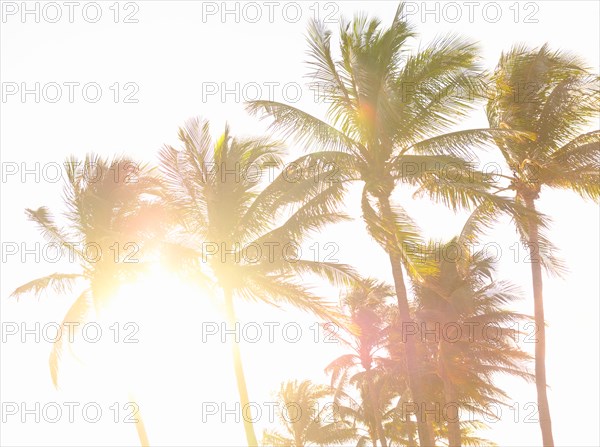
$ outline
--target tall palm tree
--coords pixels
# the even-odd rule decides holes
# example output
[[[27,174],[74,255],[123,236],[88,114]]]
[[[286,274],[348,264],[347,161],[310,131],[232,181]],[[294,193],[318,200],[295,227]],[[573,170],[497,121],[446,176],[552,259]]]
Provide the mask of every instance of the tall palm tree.
[[[316,181],[314,175],[295,176],[293,181],[286,170],[269,183],[267,174],[275,166],[282,166],[282,144],[263,138],[238,139],[231,137],[228,126],[216,142],[212,140],[208,122],[193,118],[180,130],[179,137],[183,144],[181,150],[167,146],[160,152],[161,164],[169,200],[178,211],[181,223],[189,239],[190,248],[198,253],[201,268],[221,292],[229,325],[234,326],[236,321],[234,297],[274,304],[287,303],[329,320],[335,319],[337,312],[301,282],[306,275],[319,275],[341,284],[348,284],[354,275],[349,267],[341,264],[314,261],[300,258],[289,247],[298,247],[304,238],[312,231],[346,218],[335,210],[345,188],[342,183],[325,183]],[[239,345],[233,342],[232,349],[236,379],[242,407],[246,407],[249,398]],[[257,441],[252,422],[244,417],[244,427],[249,446],[257,446]]]
[[[106,308],[120,285],[144,270],[144,262],[140,262],[144,252],[152,245],[148,242],[161,234],[162,213],[158,201],[160,194],[160,182],[151,170],[125,157],[116,157],[110,160],[92,154],[81,160],[71,157],[65,161],[66,182],[64,193],[66,227],[61,226],[47,207],[26,210],[27,217],[37,224],[43,236],[79,264],[80,273],[56,273],[33,280],[17,288],[10,296],[18,298],[29,293],[39,294],[50,289],[56,293],[69,293],[78,281],[85,288],[74,301],[64,317],[62,325],[64,330],[69,331],[72,323],[79,323]],[[53,346],[49,360],[51,376],[54,386],[58,388],[58,371],[64,347],[64,337],[59,337]],[[150,445],[143,422],[138,412],[136,426],[141,446]]]
[[[439,390],[436,401],[444,403],[447,408],[445,420],[449,447],[460,447],[467,438],[463,435],[471,421],[461,424],[458,408],[466,409],[469,415],[488,413],[491,404],[504,404],[509,395],[493,383],[496,374],[505,374],[532,380],[533,376],[525,368],[530,356],[521,350],[516,343],[520,334],[518,325],[526,317],[505,307],[520,297],[517,289],[508,282],[496,281],[493,277],[494,270],[491,257],[478,252],[473,254],[463,253],[454,239],[445,244],[431,243],[428,254],[438,265],[438,274],[427,276],[423,282],[415,286],[418,307],[417,318],[437,333],[433,340],[423,339],[429,350],[429,363],[432,374],[430,380],[431,388]],[[467,269],[462,273],[457,262],[459,256],[469,256]],[[489,328],[494,328],[493,335],[489,334]]]
[[[389,400],[383,396],[391,397],[390,388],[378,370],[383,366],[384,358],[376,353],[384,347],[390,309],[386,299],[394,295],[390,286],[368,279],[354,285],[343,299],[342,308],[347,315],[349,324],[342,333],[336,334],[336,338],[346,346],[351,348],[352,352],[338,357],[327,366],[325,371],[331,374],[332,385],[343,391],[344,386],[349,383],[357,384],[363,405],[350,405],[349,408],[358,407],[352,414],[356,419],[362,412],[362,418],[367,426],[373,445],[376,446],[376,439],[384,447],[388,445],[382,420]]]
[[[332,402],[333,389],[326,386],[318,385],[306,380],[301,382],[295,381],[289,381],[282,384],[278,393],[278,415],[285,433],[281,433],[275,430],[266,430],[263,437],[263,445],[267,446],[288,447],[303,447],[313,445],[323,446],[338,445],[345,445],[356,437],[356,430],[340,418]]]
[[[396,185],[401,183],[419,187],[416,194],[428,196],[454,208],[478,204],[487,194],[489,187],[464,159],[472,145],[488,143],[495,138],[514,137],[516,132],[503,129],[475,129],[444,133],[450,131],[474,104],[473,97],[482,89],[476,45],[455,36],[442,37],[415,54],[408,54],[407,43],[415,34],[404,18],[402,3],[389,28],[383,30],[379,20],[360,15],[351,22],[342,22],[340,29],[340,59],[334,58],[331,49],[331,33],[322,23],[314,22],[310,25],[308,39],[312,85],[329,105],[328,112],[329,123],[291,106],[271,101],[251,101],[248,106],[249,111],[274,118],[272,127],[320,150],[304,157],[328,161],[345,173],[344,179],[362,181],[364,185],[361,204],[365,223],[369,232],[386,251],[391,266],[400,318],[405,326],[412,324],[404,268],[410,276],[418,278],[427,268],[418,255],[423,246],[416,226],[401,206],[391,200]],[[409,336],[406,341],[406,362],[412,399],[419,405],[423,404],[415,337]],[[422,447],[433,445],[430,429],[418,413],[419,439]]]
[[[536,50],[517,45],[502,55],[493,75],[487,114],[490,125],[535,133],[536,140],[498,141],[497,145],[511,172],[505,176],[509,183],[507,187],[530,212],[525,216],[514,216],[521,238],[529,247],[533,288],[535,322],[537,330],[535,348],[535,370],[540,424],[544,446],[554,446],[548,400],[545,362],[546,346],[542,283],[542,266],[552,271],[559,267],[551,255],[551,247],[548,239],[541,231],[540,221],[535,217],[536,203],[543,187],[573,190],[584,198],[597,201],[600,196],[600,130],[584,133],[592,118],[599,116],[600,92],[597,75],[593,75],[580,58],[567,52],[553,51],[545,45]]]

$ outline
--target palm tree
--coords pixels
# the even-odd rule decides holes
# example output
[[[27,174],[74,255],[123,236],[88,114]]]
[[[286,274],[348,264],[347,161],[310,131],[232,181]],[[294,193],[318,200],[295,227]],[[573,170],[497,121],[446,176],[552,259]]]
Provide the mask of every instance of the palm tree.
[[[160,183],[151,170],[125,157],[117,157],[110,161],[92,154],[82,161],[72,157],[66,160],[65,167],[67,181],[64,190],[64,201],[66,205],[66,227],[59,226],[48,207],[26,210],[27,217],[37,224],[43,236],[49,241],[76,260],[80,268],[79,273],[56,273],[33,280],[17,288],[10,296],[18,298],[31,292],[38,296],[43,292],[50,290],[60,294],[69,293],[77,282],[83,283],[85,288],[74,301],[63,319],[63,329],[68,331],[72,323],[80,323],[95,313],[101,312],[108,304],[121,284],[144,270],[144,264],[139,258],[152,246],[148,242],[161,233],[162,212],[157,200],[160,194]],[[49,360],[51,376],[54,386],[58,388],[58,372],[64,346],[64,337],[59,337],[53,346]],[[143,422],[138,412],[137,431],[142,446],[149,445]]]
[[[397,409],[392,405],[398,396],[398,379],[383,368],[374,368],[367,371],[359,371],[347,376],[345,382],[340,381],[335,396],[336,409],[341,418],[357,428],[357,446],[366,446],[370,442],[371,446],[376,447],[379,443],[383,446],[395,443],[406,444],[406,437],[403,432],[408,432],[406,422],[395,419]],[[357,397],[353,397],[355,389],[359,392]]]
[[[600,194],[600,130],[583,133],[593,117],[597,117],[600,104],[600,92],[597,75],[593,75],[582,60],[572,54],[551,50],[546,44],[537,50],[517,45],[502,55],[493,75],[487,114],[490,125],[535,133],[536,140],[498,141],[497,145],[511,172],[506,178],[509,183],[506,189],[514,191],[516,199],[531,212],[525,216],[513,216],[522,240],[529,246],[534,302],[534,314],[537,331],[535,347],[535,372],[543,446],[554,446],[548,400],[545,361],[546,341],[542,286],[542,266],[551,271],[560,268],[550,254],[550,242],[541,231],[540,221],[535,216],[537,200],[543,187],[573,190],[585,199],[599,200]]]
[[[338,445],[344,445],[355,438],[357,432],[350,425],[339,418],[335,406],[326,398],[331,398],[333,394],[333,389],[326,386],[318,385],[306,380],[301,382],[295,381],[289,381],[281,385],[278,395],[279,406],[278,413],[282,427],[286,430],[283,434],[274,430],[266,430],[263,436],[263,445],[267,446],[288,447],[303,447],[313,445],[323,446]]]
[[[467,409],[469,415],[489,413],[490,404],[503,404],[509,395],[493,383],[496,374],[506,374],[532,380],[533,376],[526,371],[526,361],[531,358],[516,345],[519,335],[518,324],[525,319],[524,315],[505,309],[507,305],[520,298],[518,290],[508,282],[493,280],[494,271],[492,258],[479,252],[472,254],[462,252],[456,238],[445,244],[431,243],[428,254],[438,265],[438,273],[427,277],[423,282],[415,286],[418,309],[416,313],[420,322],[435,330],[436,334],[433,340],[423,340],[428,347],[431,373],[429,382],[433,391],[438,391],[436,401],[446,404],[445,420],[449,447],[460,447],[467,439],[464,435],[471,421],[461,424],[459,417],[459,408]],[[460,271],[457,261],[459,256],[468,256],[468,266],[464,273]],[[489,327],[494,329],[494,335],[489,334]]]
[[[388,446],[382,420],[391,394],[391,389],[379,370],[384,366],[384,358],[376,353],[383,348],[388,325],[388,318],[391,312],[385,300],[394,294],[390,286],[368,279],[354,285],[343,299],[342,306],[349,320],[349,325],[345,329],[345,334],[336,334],[336,338],[351,349],[352,353],[340,356],[326,367],[325,371],[331,374],[332,385],[342,391],[346,384],[353,383],[359,388],[362,404],[356,405],[355,401],[350,399],[353,404],[348,406],[354,418],[362,419],[368,430],[374,447],[378,439],[382,447]]]
[[[282,166],[282,144],[263,138],[238,139],[231,137],[228,126],[216,142],[212,142],[208,122],[195,119],[190,121],[178,132],[183,145],[181,151],[167,145],[160,153],[161,163],[170,202],[178,209],[182,226],[189,237],[189,244],[202,261],[200,266],[221,291],[229,325],[234,327],[236,320],[234,305],[234,297],[274,304],[287,303],[329,320],[336,319],[336,311],[302,283],[302,278],[308,275],[319,275],[346,285],[354,275],[348,267],[341,264],[312,261],[300,258],[288,248],[298,247],[303,238],[312,231],[346,218],[335,210],[343,192],[343,185],[339,183],[323,184],[310,175],[296,177],[293,182],[286,171],[269,183],[265,181],[267,171],[275,166]],[[232,350],[236,379],[242,408],[250,402],[238,343],[232,343]],[[249,446],[257,446],[257,441],[252,422],[244,418],[244,427]]]
[[[514,138],[516,132],[504,129],[474,129],[447,133],[474,104],[473,98],[481,89],[476,45],[455,36],[442,37],[415,54],[408,54],[406,44],[415,34],[402,16],[403,8],[401,3],[389,29],[382,29],[379,20],[359,15],[351,23],[343,22],[340,28],[340,59],[335,59],[331,50],[331,34],[322,23],[314,22],[310,25],[308,39],[312,85],[329,104],[328,113],[329,123],[288,105],[271,101],[251,101],[248,106],[248,111],[275,118],[271,127],[321,150],[304,158],[325,161],[338,167],[346,179],[362,181],[364,185],[361,204],[365,223],[369,232],[386,251],[391,266],[400,318],[405,326],[412,323],[404,269],[415,279],[428,270],[418,254],[424,245],[419,236],[416,226],[399,204],[392,204],[391,197],[396,185],[402,183],[418,187],[416,194],[428,196],[454,208],[479,204],[487,194],[489,187],[464,159],[472,145],[489,143],[494,138]],[[406,342],[406,363],[412,399],[419,405],[424,403],[414,336],[409,336]],[[433,446],[430,430],[422,417],[418,415],[419,436],[421,447]]]

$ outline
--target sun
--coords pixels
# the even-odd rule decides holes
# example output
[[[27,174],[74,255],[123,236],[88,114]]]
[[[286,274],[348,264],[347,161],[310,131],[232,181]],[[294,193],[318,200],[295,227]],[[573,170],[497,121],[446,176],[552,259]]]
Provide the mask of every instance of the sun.
[[[207,445],[219,445],[224,442],[223,431],[227,431],[242,445],[245,439],[242,425],[231,412],[239,400],[232,356],[232,344],[236,339],[221,307],[218,291],[205,289],[185,280],[175,272],[157,263],[134,281],[122,285],[98,320],[104,332],[101,343],[85,346],[85,366],[119,402],[130,398],[136,402],[145,421],[151,443],[162,439],[173,443],[179,435],[181,443],[195,437]],[[273,400],[271,393],[276,387],[272,373],[282,375],[285,368],[300,352],[311,351],[313,356],[320,355],[314,340],[314,320],[289,309],[279,309],[263,302],[246,301],[238,298],[235,302],[240,343],[247,383],[251,392],[251,400],[267,415],[269,410],[265,403]],[[268,426],[268,421],[264,418],[257,422],[257,431]],[[195,426],[203,420],[201,433],[190,428]]]
[[[188,356],[193,355],[197,340],[197,322],[203,320],[211,321],[220,319],[220,312],[216,299],[208,290],[186,281],[179,275],[157,264],[133,281],[124,284],[119,287],[109,305],[96,316],[96,321],[102,332],[102,339],[92,347],[95,364],[101,363],[100,368],[105,369],[105,379],[120,383],[127,382],[139,384],[169,368],[169,361],[185,361]],[[165,360],[157,362],[157,358]]]
[[[157,264],[135,280],[121,286],[105,310],[97,316],[96,323],[102,328],[103,336],[99,342],[77,348],[77,354],[83,362],[86,372],[96,379],[101,394],[114,396],[122,408],[126,401],[134,402],[143,418],[151,444],[173,443],[182,445],[192,439],[216,446],[223,442],[223,425],[218,415],[208,417],[201,430],[197,430],[198,421],[202,421],[204,407],[208,402],[220,404],[225,401],[229,407],[238,399],[230,346],[221,342],[218,336],[203,338],[205,325],[221,325],[225,319],[214,292],[182,279],[180,275]],[[227,430],[238,434],[239,442],[243,443],[244,435],[242,426],[229,420]]]

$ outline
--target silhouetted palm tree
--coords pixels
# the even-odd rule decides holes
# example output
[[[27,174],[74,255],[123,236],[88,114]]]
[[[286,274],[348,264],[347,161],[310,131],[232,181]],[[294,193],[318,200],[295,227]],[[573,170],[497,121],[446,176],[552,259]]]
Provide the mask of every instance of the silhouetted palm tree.
[[[376,353],[385,346],[388,318],[391,312],[390,305],[386,301],[393,293],[393,288],[379,282],[368,279],[356,284],[343,298],[342,307],[350,323],[340,333],[336,333],[336,338],[352,350],[352,353],[340,356],[326,367],[325,371],[331,374],[332,385],[342,392],[347,384],[352,383],[359,389],[360,402],[351,399],[347,406],[352,418],[361,420],[368,428],[369,434],[374,447],[378,439],[383,447],[388,447],[382,419],[393,393],[388,378],[377,369],[383,367],[384,357]],[[347,398],[346,393],[340,393]]]
[[[420,324],[425,324],[436,336],[422,339],[428,347],[431,374],[428,382],[435,396],[438,390],[436,401],[444,404],[444,411],[449,447],[460,447],[466,439],[461,436],[459,409],[465,409],[469,415],[485,413],[487,417],[491,405],[504,403],[509,395],[493,383],[497,374],[507,374],[533,380],[533,376],[526,371],[526,361],[531,358],[516,345],[520,334],[518,326],[525,318],[522,314],[506,309],[507,305],[520,298],[518,290],[508,282],[493,279],[493,259],[480,252],[472,254],[462,252],[455,239],[445,244],[432,243],[428,252],[432,259],[438,266],[438,274],[425,277],[423,282],[415,286],[418,308],[416,313]],[[457,261],[460,256],[469,256],[467,268],[464,273],[459,270]],[[466,430],[474,420],[462,424]]]
[[[599,200],[600,194],[600,130],[583,133],[600,110],[600,90],[597,75],[593,75],[582,60],[568,52],[554,51],[545,45],[538,49],[516,46],[502,55],[493,75],[487,114],[490,125],[534,133],[537,138],[508,141],[498,141],[497,145],[511,172],[504,177],[510,182],[506,189],[514,191],[516,199],[530,211],[526,216],[513,216],[521,238],[529,247],[533,288],[535,321],[536,325],[535,368],[540,423],[544,446],[554,446],[548,400],[545,361],[545,327],[542,285],[542,266],[556,273],[562,267],[551,254],[551,243],[541,231],[542,223],[535,215],[535,204],[543,187],[573,190],[585,199]]]
[[[356,437],[356,431],[351,425],[339,418],[334,402],[331,400],[334,390],[326,386],[318,385],[306,380],[301,382],[291,381],[282,384],[277,396],[279,405],[278,414],[284,432],[273,430],[266,430],[263,437],[263,445],[281,447],[303,447],[313,445],[323,446],[340,445],[346,445]]]
[[[401,434],[406,425],[404,422],[393,418],[396,413],[393,402],[397,397],[397,382],[395,377],[391,375],[383,368],[374,368],[367,371],[359,371],[347,378],[347,383],[340,382],[335,399],[337,411],[342,419],[352,423],[357,429],[357,446],[365,446],[369,444],[376,447],[379,443],[383,446],[398,443],[406,443],[406,438]]]
[[[121,284],[131,279],[144,270],[143,253],[151,246],[149,242],[162,233],[162,211],[158,204],[160,195],[160,182],[151,170],[125,157],[117,157],[110,161],[93,154],[80,161],[73,157],[65,161],[66,182],[64,194],[66,226],[60,225],[47,207],[41,207],[36,210],[26,209],[27,217],[37,224],[43,236],[51,243],[78,263],[81,272],[75,273],[56,273],[33,280],[17,288],[10,296],[17,297],[31,293],[39,295],[48,289],[60,294],[69,293],[77,282],[81,282],[85,288],[75,300],[63,319],[63,330],[69,331],[73,323],[81,323],[106,307]],[[53,384],[58,387],[58,370],[66,337],[57,337],[50,355],[49,364]],[[142,418],[138,412],[136,426],[141,444],[147,447],[148,441]]]
[[[402,15],[403,7],[401,3],[389,29],[382,29],[380,21],[359,14],[351,23],[343,22],[340,28],[340,59],[335,59],[331,50],[331,33],[318,21],[311,24],[308,38],[312,85],[329,105],[328,114],[330,124],[291,106],[271,101],[252,101],[248,106],[249,111],[274,118],[273,127],[321,151],[305,157],[329,161],[344,172],[344,179],[364,181],[362,200],[363,217],[369,232],[388,254],[393,276],[400,318],[406,324],[412,323],[403,266],[410,276],[418,277],[429,269],[418,257],[423,245],[416,226],[401,206],[391,201],[395,186],[401,183],[419,187],[416,194],[428,196],[454,208],[477,205],[488,195],[488,186],[464,159],[472,146],[491,142],[494,138],[515,137],[515,132],[501,129],[474,129],[447,133],[474,105],[473,98],[482,88],[476,45],[455,36],[441,37],[417,54],[408,54],[406,42],[415,34]],[[419,404],[423,403],[415,341],[411,335],[406,340],[406,362],[412,399]],[[419,438],[422,447],[434,445],[430,431],[418,413]],[[507,207],[507,202],[491,198],[500,207]]]
[[[183,227],[189,236],[191,249],[196,251],[201,262],[199,271],[211,277],[222,292],[228,321],[231,326],[235,325],[234,297],[274,304],[287,303],[329,320],[337,318],[335,308],[314,294],[306,284],[306,275],[319,275],[341,284],[348,284],[353,274],[348,267],[340,264],[301,259],[294,250],[310,232],[346,217],[335,210],[344,190],[341,183],[326,184],[315,180],[313,175],[291,176],[286,170],[269,183],[266,179],[273,168],[282,166],[282,148],[280,143],[270,141],[266,138],[242,139],[232,138],[227,127],[216,143],[211,140],[208,122],[196,119],[190,121],[178,132],[183,145],[181,151],[167,145],[160,153],[161,163],[170,202],[179,213]],[[238,343],[232,344],[236,377],[242,408],[248,404],[249,399]],[[257,442],[252,423],[244,417],[244,424],[248,445],[256,446]]]

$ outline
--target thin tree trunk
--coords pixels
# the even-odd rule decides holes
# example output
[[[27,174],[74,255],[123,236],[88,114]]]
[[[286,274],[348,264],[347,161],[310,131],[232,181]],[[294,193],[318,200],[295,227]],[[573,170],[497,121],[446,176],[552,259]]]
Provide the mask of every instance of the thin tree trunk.
[[[445,361],[447,357],[446,349],[447,345],[444,340],[440,340],[438,344],[438,372],[443,384],[443,389],[446,407],[443,413],[447,425],[448,435],[448,447],[461,447],[462,441],[461,436],[459,416],[458,402],[456,390],[453,383],[449,380],[447,367]],[[453,336],[457,335],[455,330]]]
[[[444,380],[444,391],[446,404],[450,404],[447,408],[446,418],[448,434],[448,447],[461,447],[462,442],[461,435],[459,417],[456,395],[453,385],[446,380]]]
[[[138,404],[135,395],[130,389],[128,392],[128,401],[133,404],[137,407],[137,412],[134,416],[135,420],[135,426],[139,441],[141,447],[150,447],[150,442],[146,430],[144,420],[143,420],[141,408]],[[103,310],[99,307],[97,302],[94,300],[95,309],[98,315],[104,315]],[[106,292],[106,295],[102,294],[102,296],[109,296],[110,292]],[[107,301],[102,301],[105,303]]]
[[[406,336],[405,350],[407,370],[409,386],[413,400],[417,407],[416,413],[419,441],[420,447],[435,447],[430,429],[423,415],[423,411],[426,404],[422,390],[421,383],[417,370],[418,364],[415,339],[410,335]],[[397,299],[398,308],[402,326],[402,331],[414,324],[410,314],[407,292],[403,274],[400,256],[395,253],[390,247],[386,247],[391,265]],[[394,220],[389,201],[389,197],[382,196],[378,198],[383,217],[388,222],[393,222]],[[398,247],[399,243],[394,232],[394,239],[393,243]]]
[[[381,447],[386,447],[388,446],[386,436],[385,438],[385,433],[381,419],[380,415],[379,414],[376,416],[376,420],[378,435],[381,445]]]
[[[547,394],[547,388],[545,358],[546,357],[545,348],[546,339],[545,332],[545,322],[543,302],[543,286],[539,247],[539,227],[534,215],[528,218],[528,225],[529,247],[533,289],[534,301],[534,315],[536,330],[535,355],[535,373],[540,427],[542,432],[543,447],[553,447],[554,443],[553,439],[549,406]],[[525,198],[526,207],[533,213],[535,213],[535,204],[533,198]]]
[[[380,441],[382,447],[387,447],[387,441],[381,420],[381,416],[379,410],[379,405],[376,405],[376,398],[371,374],[373,370],[369,369],[367,371],[369,393],[370,397],[369,398],[373,412],[373,415],[377,436]]]
[[[244,410],[249,408],[249,397],[242,362],[239,344],[234,340],[232,343],[232,350],[234,367],[239,395],[243,421],[248,447],[256,447],[258,444],[252,421],[247,419],[244,415]],[[230,289],[224,288],[225,305],[226,309],[228,325],[235,328],[236,320],[233,303],[233,295]]]
[[[413,430],[412,421],[411,415],[407,414],[406,417],[405,421],[407,424],[408,442],[407,446],[410,447],[418,447],[415,438],[415,430]]]
[[[136,420],[135,426],[137,432],[141,447],[149,447],[150,445],[148,437],[146,431],[144,422],[141,414],[141,410],[134,397],[132,393],[129,393],[129,401],[137,406],[138,410],[135,416]]]

